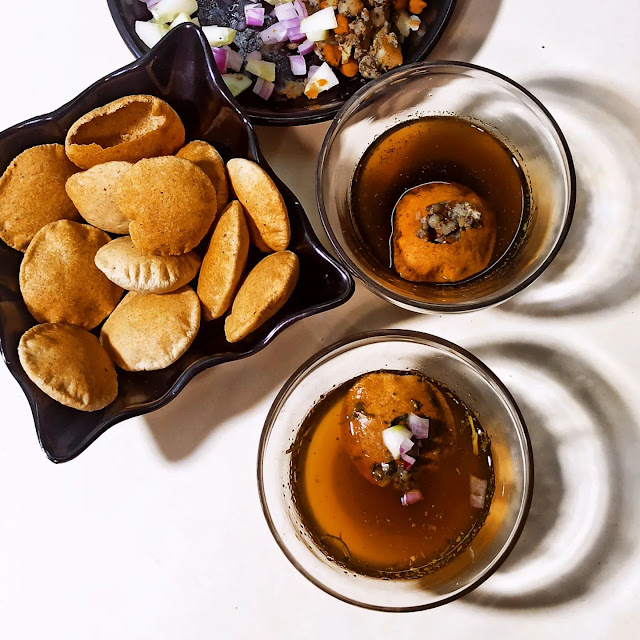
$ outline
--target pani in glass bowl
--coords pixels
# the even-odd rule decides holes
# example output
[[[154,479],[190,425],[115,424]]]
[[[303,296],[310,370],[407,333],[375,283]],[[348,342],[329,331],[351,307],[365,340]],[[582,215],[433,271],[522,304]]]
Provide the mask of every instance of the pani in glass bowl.
[[[515,544],[525,524],[533,490],[533,461],[527,430],[518,407],[504,385],[483,363],[460,347],[436,337],[417,332],[392,330],[361,334],[335,344],[317,354],[292,375],[272,404],[261,438],[258,460],[258,484],[263,511],[275,540],[296,569],[324,591],[348,603],[383,611],[413,611],[440,606],[475,589],[499,567]]]

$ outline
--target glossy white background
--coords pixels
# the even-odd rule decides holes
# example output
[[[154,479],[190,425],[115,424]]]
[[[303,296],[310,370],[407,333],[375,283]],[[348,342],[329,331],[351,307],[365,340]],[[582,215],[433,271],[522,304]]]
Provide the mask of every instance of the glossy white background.
[[[575,157],[579,189],[575,223],[556,262],[536,284],[500,308],[452,318],[414,316],[379,300],[361,287],[344,307],[299,323],[251,360],[223,366],[200,375],[171,405],[151,415],[115,426],[75,461],[58,467],[48,461],[38,447],[26,399],[3,365],[0,372],[0,637],[9,639],[182,640],[209,638],[376,638],[427,636],[435,638],[633,638],[640,625],[640,356],[639,318],[640,304],[640,47],[637,36],[640,8],[637,0],[604,3],[594,0],[460,0],[455,20],[431,58],[461,59],[492,67],[519,81],[542,99],[563,127]],[[520,543],[504,567],[471,596],[434,611],[401,615],[380,614],[350,607],[317,590],[290,566],[271,538],[260,511],[255,478],[255,462],[260,429],[271,401],[289,374],[318,349],[355,331],[400,326],[435,333],[469,348],[497,371],[516,396],[529,424],[536,462],[536,489],[530,518]],[[0,28],[0,129],[58,107],[103,75],[132,61],[102,0],[32,0],[28,3],[3,1]],[[302,201],[319,232],[313,187],[315,158],[327,125],[294,129],[261,129],[260,135],[267,158]]]

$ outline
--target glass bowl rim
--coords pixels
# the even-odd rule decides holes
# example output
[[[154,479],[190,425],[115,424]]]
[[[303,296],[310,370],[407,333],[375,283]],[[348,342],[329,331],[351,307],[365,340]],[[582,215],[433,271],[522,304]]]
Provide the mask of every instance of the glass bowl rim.
[[[310,357],[291,374],[274,399],[267,415],[260,437],[257,460],[257,480],[260,505],[269,529],[280,550],[299,573],[321,590],[343,602],[370,610],[392,613],[415,612],[436,608],[461,598],[474,590],[495,573],[508,557],[517,543],[527,522],[533,496],[534,482],[534,465],[532,445],[526,423],[519,407],[511,393],[497,375],[482,361],[464,348],[443,338],[421,331],[398,329],[387,329],[363,332],[348,336],[327,346]],[[316,364],[331,353],[340,351],[344,347],[372,339],[382,342],[390,338],[411,340],[427,346],[445,347],[463,358],[468,366],[474,368],[488,378],[501,394],[503,401],[517,418],[522,436],[524,475],[525,484],[521,506],[519,510],[520,519],[517,525],[511,532],[511,539],[493,559],[490,568],[463,589],[434,602],[418,605],[395,607],[381,606],[358,601],[334,590],[319,580],[298,563],[284,543],[273,522],[264,488],[263,478],[264,456],[267,441],[280,412],[284,400],[295,387],[314,369]]]
[[[474,311],[500,304],[520,292],[540,277],[553,261],[564,244],[573,220],[576,203],[576,174],[572,154],[563,132],[555,119],[542,102],[532,93],[522,85],[507,76],[486,67],[467,62],[446,60],[439,61],[420,61],[389,72],[371,81],[362,87],[344,104],[335,117],[326,133],[318,156],[315,185],[317,206],[323,227],[335,252],[350,273],[364,283],[367,288],[380,297],[399,306],[421,313],[458,313]],[[393,82],[398,76],[411,74],[417,70],[439,69],[445,67],[453,67],[459,70],[471,70],[478,71],[494,79],[498,79],[514,88],[534,103],[540,110],[560,142],[559,148],[566,158],[569,183],[569,194],[565,220],[547,258],[524,280],[504,293],[494,296],[483,302],[470,302],[454,304],[429,303],[410,299],[381,285],[374,280],[347,255],[337,238],[327,217],[322,189],[322,184],[328,152],[336,131],[353,105],[364,100],[365,95],[376,90],[380,85]]]

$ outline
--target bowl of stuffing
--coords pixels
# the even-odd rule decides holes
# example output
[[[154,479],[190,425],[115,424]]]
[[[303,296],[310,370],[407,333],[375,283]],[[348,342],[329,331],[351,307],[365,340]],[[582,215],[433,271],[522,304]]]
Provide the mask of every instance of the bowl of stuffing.
[[[218,69],[223,79],[246,113],[254,122],[272,125],[301,125],[331,120],[345,102],[362,86],[392,69],[424,59],[439,40],[453,13],[456,0],[185,0],[108,0],[113,19],[128,48],[139,58],[157,44],[172,28],[189,21],[200,27],[212,48]]]

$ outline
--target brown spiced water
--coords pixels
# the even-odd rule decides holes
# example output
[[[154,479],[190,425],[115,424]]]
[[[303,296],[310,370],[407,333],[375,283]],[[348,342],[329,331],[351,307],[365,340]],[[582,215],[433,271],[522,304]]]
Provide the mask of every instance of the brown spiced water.
[[[451,183],[465,187],[481,197],[495,215],[497,223],[496,242],[488,269],[504,256],[529,216],[529,192],[525,175],[518,159],[498,138],[478,124],[451,116],[418,119],[403,123],[389,130],[373,143],[363,156],[355,172],[351,190],[351,213],[355,232],[361,245],[366,247],[370,260],[379,267],[393,269],[391,243],[394,208],[405,191],[421,185],[435,183]]]
[[[344,384],[323,398],[306,419],[292,448],[291,480],[295,502],[304,526],[317,545],[332,559],[358,573],[379,577],[418,577],[441,567],[467,547],[483,524],[488,514],[494,487],[494,477],[489,438],[469,408],[446,387],[429,378],[430,382],[442,393],[452,414],[455,437],[446,451],[436,452],[437,464],[416,464],[413,469],[413,488],[422,491],[423,499],[415,504],[402,506],[402,491],[392,485],[380,486],[364,476],[349,454],[349,447],[345,441],[343,406],[349,390],[356,380]],[[487,482],[485,499],[474,507],[470,486],[472,477]]]

